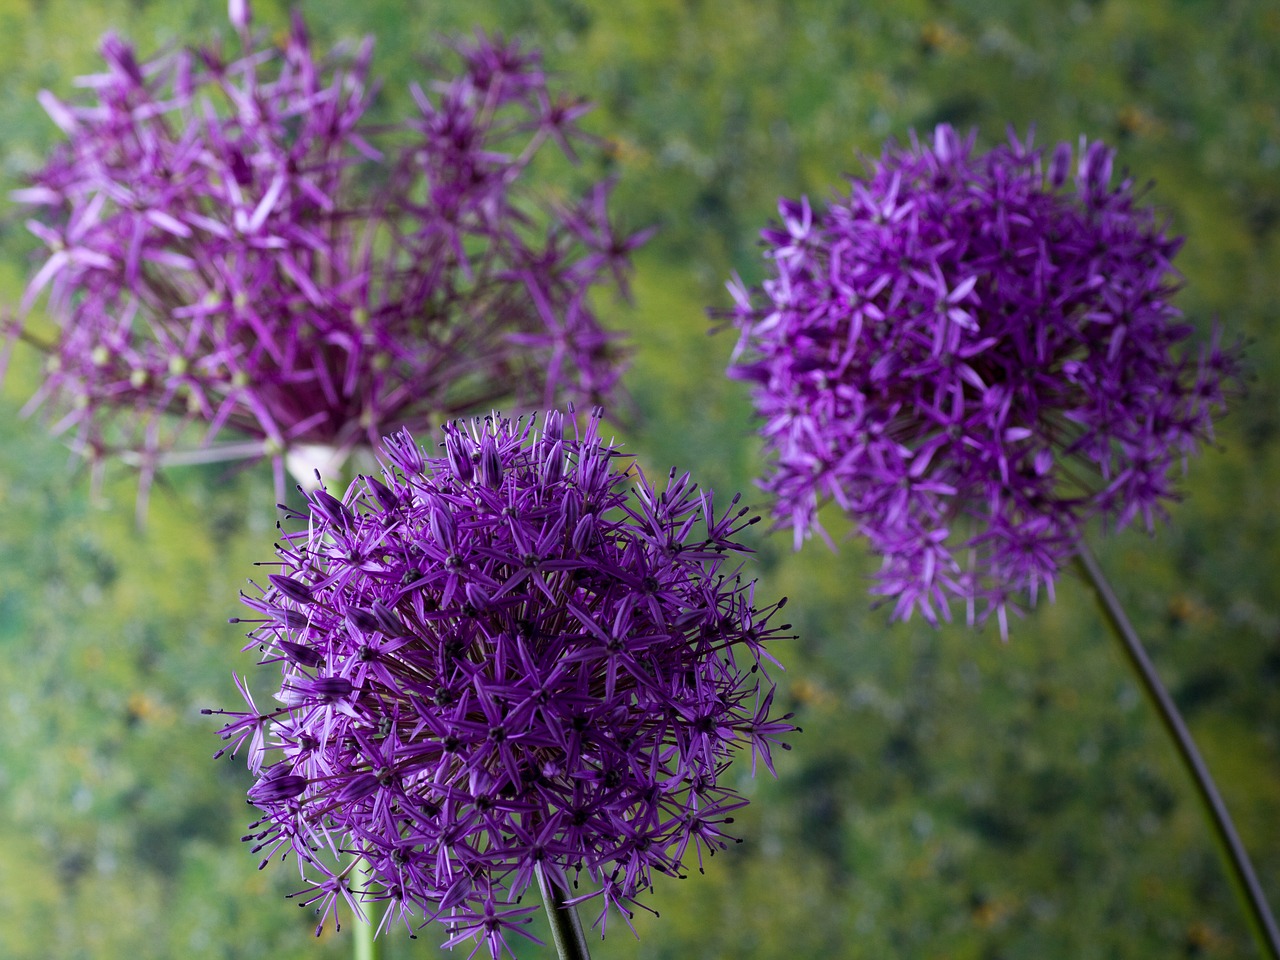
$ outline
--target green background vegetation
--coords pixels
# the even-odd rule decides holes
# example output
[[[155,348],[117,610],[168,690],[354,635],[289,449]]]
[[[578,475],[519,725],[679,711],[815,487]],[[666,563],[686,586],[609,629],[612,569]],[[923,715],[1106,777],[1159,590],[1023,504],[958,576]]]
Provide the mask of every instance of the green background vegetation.
[[[1280,8],[1271,0],[433,0],[307,0],[303,7],[318,43],[375,33],[386,116],[407,110],[406,86],[449,31],[500,29],[540,46],[563,86],[599,103],[587,126],[610,140],[622,220],[662,229],[637,261],[634,305],[602,304],[612,325],[629,329],[636,349],[618,435],[656,473],[675,463],[718,490],[749,490],[759,463],[745,390],[722,377],[733,336],[708,337],[704,307],[726,304],[723,282],[734,269],[753,282],[763,274],[754,239],[781,195],[825,197],[887,138],[945,121],[980,128],[983,144],[1035,123],[1040,140],[1107,138],[1188,240],[1178,262],[1188,281],[1180,303],[1203,331],[1218,316],[1231,338],[1246,339],[1254,381],[1185,481],[1186,499],[1154,538],[1132,531],[1095,544],[1216,773],[1273,902],[1280,904],[1280,379],[1280,56]],[[773,779],[742,783],[754,802],[736,824],[746,840],[687,881],[661,880],[633,940],[615,915],[598,958],[1027,958],[1250,957],[1254,951],[1189,788],[1078,579],[1066,573],[1056,602],[1015,623],[1006,645],[995,630],[894,625],[867,603],[866,578],[876,565],[856,540],[792,554],[787,533],[759,534],[758,568],[767,595],[788,594],[800,639],[778,653],[789,666],[783,689],[805,728]],[[260,871],[238,838],[250,816],[241,766],[211,762],[215,724],[198,710],[235,701],[229,671],[248,667],[235,626],[238,587],[271,552],[275,499],[266,465],[228,477],[217,468],[172,471],[153,497],[145,530],[133,525],[134,478],[116,467],[100,501],[39,420],[17,417],[37,383],[38,357],[18,351],[0,397],[0,955],[9,958],[329,958],[349,955],[348,936],[311,938],[312,919],[283,897],[297,887],[292,865]],[[0,0],[0,187],[16,187],[58,136],[34,99],[42,86],[68,96],[74,76],[98,70],[97,37],[114,27],[144,51],[227,33],[222,4],[205,0]],[[13,205],[0,200],[0,297],[16,303],[33,246]],[[393,935],[388,958],[434,955],[434,930],[416,942]],[[257,23],[284,28],[286,4],[258,0]]]

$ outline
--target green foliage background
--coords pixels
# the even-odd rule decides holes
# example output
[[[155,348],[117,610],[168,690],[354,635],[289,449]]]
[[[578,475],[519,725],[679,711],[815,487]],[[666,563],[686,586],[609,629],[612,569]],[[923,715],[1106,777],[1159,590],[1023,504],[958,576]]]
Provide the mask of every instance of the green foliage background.
[[[1280,902],[1280,334],[1274,321],[1280,304],[1280,8],[1271,0],[444,0],[308,0],[302,5],[319,43],[375,33],[386,115],[408,110],[407,84],[442,47],[440,35],[477,25],[516,34],[541,47],[563,85],[599,102],[588,126],[611,141],[622,219],[662,230],[637,261],[634,305],[603,304],[612,325],[629,329],[636,348],[618,434],[656,472],[676,463],[717,489],[750,491],[759,458],[744,390],[722,378],[732,336],[708,337],[704,307],[726,303],[723,282],[734,269],[753,282],[763,273],[754,241],[780,194],[824,197],[886,139],[943,121],[980,128],[984,144],[1035,123],[1040,139],[1108,138],[1185,235],[1183,308],[1204,330],[1218,316],[1231,337],[1246,338],[1254,382],[1222,427],[1219,446],[1192,464],[1172,524],[1152,538],[1133,531],[1096,545],[1216,773],[1274,904]],[[876,566],[856,542],[792,554],[787,533],[759,536],[759,572],[767,594],[788,593],[801,638],[785,651],[785,692],[805,726],[774,780],[742,781],[754,802],[737,824],[746,841],[686,881],[661,881],[633,941],[615,915],[597,957],[940,958],[1251,957],[1254,951],[1189,789],[1079,582],[1068,572],[1056,603],[1014,623],[1008,645],[995,632],[894,625],[867,604],[866,577]],[[240,767],[211,761],[215,726],[199,708],[234,702],[230,671],[250,665],[234,626],[238,586],[271,551],[275,500],[266,466],[228,477],[216,469],[171,472],[140,531],[133,522],[134,479],[112,472],[101,502],[38,420],[17,417],[37,383],[38,357],[18,351],[0,397],[0,956],[8,958],[329,958],[349,955],[347,935],[311,938],[312,919],[283,898],[295,884],[291,866],[260,871],[237,839],[250,816]],[[57,138],[34,98],[42,86],[68,95],[73,77],[97,70],[96,38],[113,27],[147,51],[226,33],[223,4],[201,0],[0,0],[0,186],[14,188]],[[33,247],[12,204],[0,200],[0,297],[16,303]],[[393,935],[386,957],[434,955],[431,930],[416,942]],[[258,0],[257,22],[283,29],[285,4]]]

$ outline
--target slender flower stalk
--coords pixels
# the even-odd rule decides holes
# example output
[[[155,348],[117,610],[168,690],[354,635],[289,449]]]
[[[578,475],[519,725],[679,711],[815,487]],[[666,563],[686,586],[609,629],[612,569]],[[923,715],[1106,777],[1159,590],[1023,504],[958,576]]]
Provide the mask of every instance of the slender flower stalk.
[[[1140,686],[1173,743],[1183,767],[1188,773],[1238,896],[1245,906],[1252,931],[1263,955],[1280,960],[1280,932],[1246,850],[1235,828],[1230,814],[1175,702],[1162,683],[1139,637],[1092,552],[1082,541],[1077,548],[1077,566],[1096,595],[1101,609],[1113,631]]]
[[[559,960],[591,960],[579,917],[575,908],[567,902],[567,893],[556,885],[539,865],[536,871],[539,887],[547,914],[554,944]]]
[[[725,775],[740,747],[773,771],[772,752],[793,729],[789,715],[775,717],[766,646],[790,628],[771,622],[783,603],[762,604],[733,561],[748,552],[738,537],[755,521],[734,497],[727,509],[674,469],[659,489],[598,432],[598,414],[581,430],[553,411],[542,428],[496,416],[447,426],[441,456],[427,457],[407,431],[388,439],[383,475],[358,477],[341,499],[317,488],[280,538],[274,572],[243,601],[256,612],[249,644],[280,672],[275,709],[260,710],[240,679],[247,709],[227,712],[222,736],[259,777],[248,798],[264,812],[247,838],[264,860],[293,854],[305,880],[301,901],[316,908],[322,926],[340,910],[386,904],[381,927],[438,920],[450,931],[446,946],[473,940],[496,958],[527,930],[531,911],[519,898],[536,881],[545,889],[557,937],[575,952],[574,907],[597,899],[600,934],[611,907],[629,921],[656,873],[683,877],[687,864],[728,846],[735,811],[746,804]],[[356,883],[355,862],[366,863],[371,881]]]
[[[365,911],[369,916],[356,918],[353,935],[353,960],[378,960],[378,949],[376,939],[376,921],[372,910],[366,906]],[[353,892],[358,896],[365,892],[357,887]]]
[[[378,85],[370,75],[372,41],[319,55],[299,14],[282,47],[250,32],[248,3],[229,5],[241,52],[181,49],[144,62],[114,34],[102,40],[105,72],[79,80],[86,93],[67,102],[45,91],[40,100],[66,138],[16,198],[36,210],[28,225],[44,249],[9,335],[46,353],[45,380],[27,408],[43,407],[76,450],[95,462],[117,454],[142,470],[144,489],[157,467],[189,458],[194,445],[216,458],[272,458],[278,477],[295,450],[326,448],[335,462],[405,425],[419,432],[449,417],[507,402],[521,408],[567,401],[608,402],[622,367],[618,339],[600,326],[591,304],[594,289],[624,281],[630,252],[648,235],[620,236],[609,221],[609,181],[589,185],[577,198],[535,181],[532,167],[548,146],[575,159],[599,144],[576,126],[589,105],[551,90],[537,52],[483,33],[454,43],[457,74],[432,76],[412,88],[417,112],[398,123],[374,125],[367,115]]]
[[[772,275],[758,289],[730,283],[735,306],[724,314],[741,332],[730,375],[751,383],[771,466],[762,484],[774,497],[777,522],[794,528],[796,546],[820,528],[817,507],[830,500],[847,513],[883,561],[874,592],[894,601],[893,616],[950,619],[952,604],[963,604],[971,625],[994,615],[1007,639],[1009,611],[1052,592],[1059,570],[1070,560],[1079,564],[1195,786],[1264,954],[1280,960],[1280,937],[1251,865],[1202,758],[1082,537],[1087,523],[1117,530],[1140,518],[1149,530],[1175,495],[1170,477],[1207,440],[1238,375],[1236,355],[1213,340],[1189,350],[1192,329],[1171,302],[1180,282],[1171,264],[1182,239],[1170,236],[1126,176],[1113,185],[1113,154],[1104,144],[1083,142],[1076,153],[1062,143],[1047,154],[1028,137],[983,153],[945,124],[929,140],[891,147],[823,211],[803,200],[780,202],[781,221],[762,232]]]

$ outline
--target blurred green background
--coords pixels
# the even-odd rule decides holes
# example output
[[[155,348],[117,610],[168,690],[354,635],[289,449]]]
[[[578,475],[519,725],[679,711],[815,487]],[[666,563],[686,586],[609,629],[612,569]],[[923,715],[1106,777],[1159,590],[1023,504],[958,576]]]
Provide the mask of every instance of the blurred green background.
[[[302,5],[318,43],[376,34],[375,72],[388,78],[378,108],[390,117],[407,110],[406,87],[448,34],[478,25],[515,34],[542,48],[561,85],[598,102],[586,126],[610,140],[621,220],[662,229],[637,260],[634,305],[601,304],[610,324],[630,330],[636,349],[618,435],[656,473],[675,463],[718,490],[750,490],[759,462],[745,390],[722,377],[733,336],[708,337],[705,306],[726,304],[723,281],[736,269],[751,283],[763,276],[755,239],[781,195],[824,197],[886,139],[942,121],[980,128],[983,145],[1035,123],[1040,139],[1107,138],[1188,240],[1178,262],[1188,281],[1180,303],[1203,331],[1215,317],[1247,345],[1254,380],[1220,430],[1220,446],[1192,463],[1171,525],[1152,538],[1133,531],[1096,545],[1219,780],[1273,903],[1280,904],[1280,334],[1280,6],[1272,0],[497,0],[308,0]],[[615,916],[598,958],[1029,958],[1250,957],[1254,949],[1183,775],[1075,576],[1064,575],[1058,602],[1014,623],[1009,644],[993,630],[894,625],[867,604],[866,577],[876,566],[856,541],[792,554],[787,533],[758,536],[758,569],[766,595],[787,594],[801,639],[776,652],[790,667],[782,686],[806,730],[773,779],[741,783],[754,802],[736,824],[746,841],[686,881],[660,880],[635,942]],[[198,710],[235,701],[229,673],[252,662],[239,649],[237,589],[271,551],[275,498],[266,464],[228,478],[219,469],[171,471],[153,497],[145,530],[133,524],[134,477],[116,467],[100,500],[41,422],[16,415],[37,384],[38,357],[18,351],[0,398],[0,956],[7,958],[328,958],[349,956],[348,935],[312,938],[313,919],[283,898],[297,886],[292,864],[260,872],[242,843],[248,775],[237,763],[211,763],[216,724]],[[69,96],[74,76],[98,70],[97,37],[113,27],[144,52],[227,33],[224,4],[207,0],[0,0],[0,187],[13,189],[58,137],[34,98],[43,86]],[[34,248],[12,203],[0,201],[0,297],[15,304]],[[392,935],[387,958],[435,955],[433,930],[416,942]],[[283,29],[287,5],[257,0],[257,23]]]

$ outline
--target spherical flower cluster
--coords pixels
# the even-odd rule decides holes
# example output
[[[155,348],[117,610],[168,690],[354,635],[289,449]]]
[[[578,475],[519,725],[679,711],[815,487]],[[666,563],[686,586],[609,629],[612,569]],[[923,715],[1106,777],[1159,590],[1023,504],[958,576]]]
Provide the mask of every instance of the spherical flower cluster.
[[[1081,143],[1072,177],[1072,149],[1061,143],[1047,156],[1027,138],[981,153],[948,126],[939,126],[930,142],[892,147],[823,212],[803,200],[780,202],[781,222],[762,232],[772,274],[758,290],[730,284],[736,304],[727,314],[742,333],[729,375],[751,382],[771,466],[763,485],[775,496],[778,521],[794,526],[797,546],[817,526],[817,506],[834,500],[884,559],[875,591],[896,600],[895,616],[949,617],[952,601],[966,604],[970,623],[995,611],[1005,632],[1007,606],[1052,586],[1057,569],[1074,553],[1084,525],[1094,516],[1117,528],[1141,517],[1149,527],[1171,495],[1169,472],[1210,435],[1234,361],[1215,342],[1194,354],[1184,346],[1192,332],[1170,301],[1179,283],[1170,263],[1179,246],[1126,179],[1112,186],[1113,152],[1100,143]]]
[[[310,495],[304,527],[282,535],[278,574],[245,602],[260,614],[249,640],[283,671],[275,707],[234,713],[222,732],[260,777],[248,796],[265,813],[248,838],[268,857],[295,853],[322,924],[340,902],[387,901],[389,917],[439,919],[452,930],[450,945],[476,936],[497,957],[535,908],[516,903],[540,869],[566,891],[585,878],[602,902],[600,924],[611,904],[625,915],[655,874],[681,875],[685,861],[726,846],[733,811],[746,804],[725,777],[730,757],[744,745],[772,771],[771,751],[790,730],[790,715],[774,718],[765,644],[790,628],[771,623],[782,602],[762,606],[729,561],[746,550],[736,538],[754,519],[734,502],[717,512],[712,495],[673,470],[661,491],[598,435],[598,418],[570,437],[554,411],[539,434],[530,424],[493,417],[447,426],[443,458],[427,459],[406,431],[389,440],[383,477],[359,476],[341,500],[320,489]]]
[[[106,73],[81,79],[90,97],[68,104],[45,92],[41,101],[67,138],[17,198],[40,209],[28,226],[45,244],[43,263],[28,284],[22,314],[47,290],[52,331],[30,319],[15,331],[48,352],[45,382],[31,406],[48,401],[79,451],[94,459],[119,451],[149,474],[159,463],[244,456],[273,456],[317,445],[343,455],[403,426],[420,429],[464,411],[488,410],[500,399],[528,407],[566,400],[605,402],[620,372],[618,346],[592,313],[589,292],[599,284],[622,280],[630,252],[645,236],[617,236],[607,218],[608,181],[592,185],[576,200],[538,189],[528,168],[549,141],[571,156],[594,141],[574,126],[589,106],[551,93],[536,53],[482,34],[455,44],[461,72],[413,89],[418,114],[401,123],[376,125],[366,117],[376,85],[368,78],[372,42],[317,57],[299,14],[282,49],[249,35],[247,4],[231,4],[244,53],[228,59],[217,49],[181,50],[144,63],[115,35],[103,39]],[[203,445],[176,452],[184,428],[196,426]],[[211,453],[208,447],[226,428],[240,437]]]

